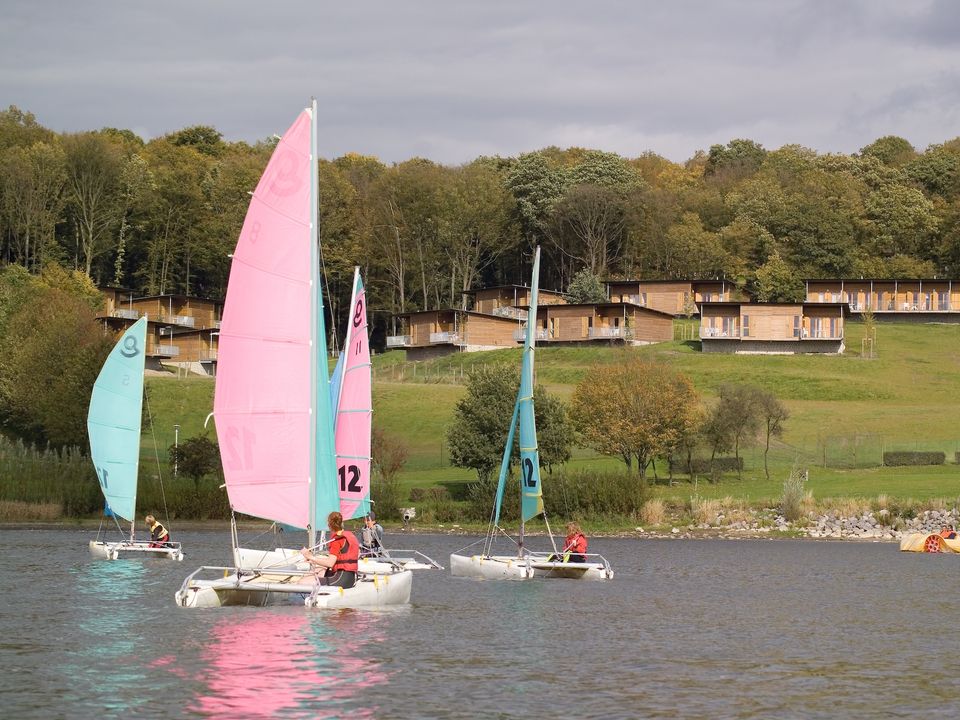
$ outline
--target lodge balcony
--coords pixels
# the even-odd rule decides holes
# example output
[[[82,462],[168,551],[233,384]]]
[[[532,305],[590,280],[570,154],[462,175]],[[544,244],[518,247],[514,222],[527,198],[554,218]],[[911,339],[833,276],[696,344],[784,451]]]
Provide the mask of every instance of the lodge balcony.
[[[546,328],[537,328],[535,332],[535,340],[540,341],[545,341],[551,339],[549,332]],[[513,331],[513,337],[516,342],[524,342],[526,339],[526,328],[524,327]]]
[[[453,331],[443,331],[439,332],[430,332],[430,344],[452,344],[457,345],[462,344],[459,332]]]
[[[699,333],[700,339],[727,338],[741,338],[740,327],[725,328],[719,327],[701,326]]]
[[[162,357],[175,357],[179,356],[180,350],[178,346],[174,345],[164,345],[160,344],[154,346],[152,354],[153,356]]]
[[[526,321],[528,315],[528,311],[519,309],[511,306],[501,306],[493,309],[492,314],[499,317],[504,317]]]
[[[625,327],[608,327],[600,326],[598,327],[590,327],[587,331],[587,338],[591,340],[598,339],[632,339],[633,335],[631,328]]]
[[[394,336],[387,336],[386,341],[386,348],[402,348],[411,345],[411,335],[396,335]]]
[[[140,318],[141,314],[138,310],[120,308],[116,308],[110,312],[109,316],[111,317],[132,320],[136,320]]]

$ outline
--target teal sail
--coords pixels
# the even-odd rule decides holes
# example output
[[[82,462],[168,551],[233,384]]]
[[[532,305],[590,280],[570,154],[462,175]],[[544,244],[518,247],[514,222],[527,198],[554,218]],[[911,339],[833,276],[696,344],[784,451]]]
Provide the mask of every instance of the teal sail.
[[[107,358],[94,385],[87,417],[87,425],[92,458],[105,499],[112,512],[128,521],[133,522],[135,514],[143,396],[147,319],[143,316],[123,334]]]
[[[331,402],[330,380],[327,362],[327,347],[322,285],[319,269],[318,170],[317,163],[317,113],[316,100],[311,105],[310,171],[311,177],[311,221],[313,236],[311,244],[312,314],[312,346],[315,354],[312,362],[313,388],[312,406],[314,422],[312,447],[313,487],[310,496],[310,546],[314,544],[314,534],[319,531],[326,531],[326,516],[331,512],[341,510],[336,473],[336,463],[334,429],[334,412]]]
[[[533,374],[537,315],[540,248],[537,246],[534,263],[529,306],[526,327],[525,347],[523,353],[519,393],[517,403],[519,409],[521,488],[521,518],[525,522],[544,512],[540,476],[540,468],[533,399],[534,379]]]
[[[494,505],[493,527],[499,526],[499,521],[504,492],[507,478],[509,475],[510,463],[514,442],[519,410],[519,396],[515,403],[500,468],[497,490]]]

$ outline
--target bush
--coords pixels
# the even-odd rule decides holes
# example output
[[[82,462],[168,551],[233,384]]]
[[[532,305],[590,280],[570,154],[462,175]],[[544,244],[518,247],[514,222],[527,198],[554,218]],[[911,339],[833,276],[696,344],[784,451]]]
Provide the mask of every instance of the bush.
[[[564,471],[554,473],[545,485],[544,500],[547,513],[554,517],[604,516],[636,518],[649,497],[649,490],[646,482],[637,475],[629,472]]]
[[[723,472],[742,471],[744,467],[743,458],[729,457],[716,457],[712,461],[708,458],[692,458],[689,463],[685,459],[681,460],[670,458],[670,471],[693,475],[708,475],[712,472]]]
[[[783,487],[783,494],[781,500],[781,513],[788,522],[795,522],[802,517],[805,498],[804,484],[806,475],[804,471],[794,467],[784,482]]]
[[[945,453],[941,451],[894,451],[883,453],[883,464],[890,467],[901,466],[940,465],[945,463]]]
[[[663,501],[658,498],[653,498],[644,503],[640,511],[640,520],[647,525],[659,525],[663,523],[665,516],[665,506]]]

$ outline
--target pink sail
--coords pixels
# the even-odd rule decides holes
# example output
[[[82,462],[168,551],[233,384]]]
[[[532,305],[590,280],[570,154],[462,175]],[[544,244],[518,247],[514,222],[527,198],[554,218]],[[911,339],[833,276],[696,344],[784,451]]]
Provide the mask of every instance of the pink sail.
[[[314,241],[310,225],[311,162],[310,157],[311,116],[304,110],[280,140],[253,195],[233,258],[220,333],[214,408],[214,415],[229,499],[234,510],[303,528],[308,525],[311,430],[311,245]]]
[[[338,399],[336,420],[335,441],[341,512],[345,520],[364,516],[370,509],[371,424],[372,414],[370,349],[368,336],[365,291],[357,269],[355,273],[353,296],[346,340],[344,346],[345,360]]]

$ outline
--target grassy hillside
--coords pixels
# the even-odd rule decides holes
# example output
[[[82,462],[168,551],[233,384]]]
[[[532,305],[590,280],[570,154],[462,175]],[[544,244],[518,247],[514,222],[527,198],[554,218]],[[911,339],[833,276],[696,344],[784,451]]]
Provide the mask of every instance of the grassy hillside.
[[[954,453],[960,451],[960,427],[955,418],[960,376],[960,325],[879,324],[875,359],[861,358],[862,324],[847,323],[847,353],[843,356],[746,356],[702,354],[695,342],[681,341],[627,350],[605,347],[537,349],[537,381],[566,399],[594,365],[619,362],[625,352],[657,357],[689,375],[709,403],[724,382],[751,382],[771,390],[787,404],[791,412],[784,437],[771,452],[771,482],[765,481],[759,449],[746,450],[744,479],[728,476],[720,483],[658,485],[657,492],[666,498],[687,499],[693,491],[705,497],[732,496],[758,502],[779,496],[784,475],[796,461],[810,470],[810,487],[817,497],[872,496],[884,493],[894,497],[960,497],[960,468],[953,463]],[[404,440],[411,454],[401,481],[406,488],[468,482],[473,474],[449,466],[445,436],[454,406],[462,393],[461,378],[477,365],[501,362],[519,364],[520,350],[462,354],[420,363],[406,363],[400,351],[375,357],[374,423]],[[181,440],[198,434],[211,407],[213,382],[208,379],[149,378],[148,388],[159,453],[163,459],[173,439],[173,424],[181,424]],[[927,468],[881,468],[839,469],[822,465],[875,465],[884,449],[931,449],[947,451],[949,465]],[[586,449],[578,449],[571,466],[614,469],[623,466]],[[153,449],[147,429],[143,452],[152,459]]]

